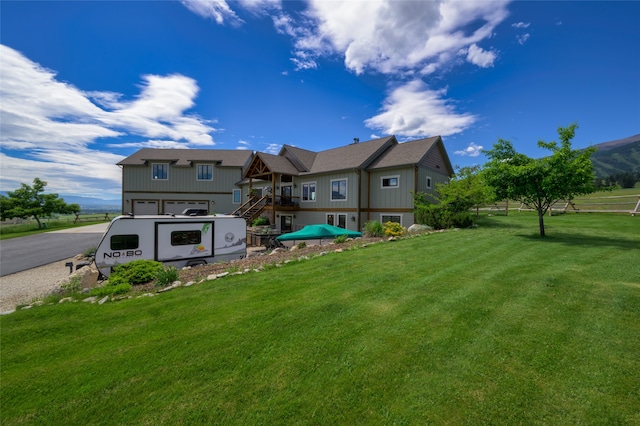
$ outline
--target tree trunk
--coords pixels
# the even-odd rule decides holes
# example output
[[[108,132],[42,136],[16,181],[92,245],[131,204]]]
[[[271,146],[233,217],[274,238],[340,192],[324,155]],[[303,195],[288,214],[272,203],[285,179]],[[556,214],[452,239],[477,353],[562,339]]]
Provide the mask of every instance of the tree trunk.
[[[41,229],[42,227],[42,225],[37,215],[34,215],[34,217],[38,224],[38,229]]]
[[[545,237],[544,217],[545,212],[541,209],[538,209],[539,228],[541,237]]]

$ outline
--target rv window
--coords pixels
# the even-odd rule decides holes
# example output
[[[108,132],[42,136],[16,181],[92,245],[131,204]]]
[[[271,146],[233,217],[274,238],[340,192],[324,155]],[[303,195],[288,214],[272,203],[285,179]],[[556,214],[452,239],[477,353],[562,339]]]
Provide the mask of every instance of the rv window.
[[[137,249],[139,246],[139,235],[114,235],[111,237],[110,244],[111,250],[120,250]]]
[[[192,230],[190,231],[175,231],[171,233],[171,245],[174,246],[184,245],[201,244],[201,230]]]

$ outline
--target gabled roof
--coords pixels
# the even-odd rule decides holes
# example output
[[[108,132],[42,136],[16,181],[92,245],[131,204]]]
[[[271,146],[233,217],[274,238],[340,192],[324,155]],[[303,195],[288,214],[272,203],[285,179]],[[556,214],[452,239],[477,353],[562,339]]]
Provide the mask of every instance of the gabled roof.
[[[195,163],[203,163],[214,162],[223,167],[245,167],[253,156],[253,152],[246,150],[230,150],[196,149],[166,149],[144,148],[116,163],[119,165],[144,165],[151,161],[167,161],[178,167],[188,167]]]
[[[252,160],[244,173],[244,176],[249,176],[260,177],[265,176],[271,173],[276,173],[288,175],[298,175],[298,171],[290,161],[286,157],[265,153],[257,153]]]
[[[438,150],[447,174],[452,175],[454,171],[447,154],[440,136],[433,137],[395,144],[389,150],[370,165],[369,169],[378,169],[419,164],[423,163],[433,150]]]
[[[279,155],[288,158],[300,172],[307,172],[311,169],[317,155],[317,153],[315,152],[284,144],[279,154]]]
[[[386,137],[360,143],[354,143],[347,146],[341,147],[319,152],[316,154],[315,159],[309,173],[321,173],[362,168],[366,168],[379,156],[392,145],[398,144],[394,136]]]

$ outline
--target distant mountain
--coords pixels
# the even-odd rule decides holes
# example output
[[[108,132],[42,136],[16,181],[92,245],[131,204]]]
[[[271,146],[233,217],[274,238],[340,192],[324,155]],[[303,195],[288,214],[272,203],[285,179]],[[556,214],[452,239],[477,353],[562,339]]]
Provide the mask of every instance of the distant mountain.
[[[120,211],[121,207],[121,200],[112,200],[89,197],[85,197],[59,194],[59,197],[63,199],[68,204],[79,204],[82,212],[89,211],[100,211],[107,212]],[[8,196],[7,191],[0,191],[1,195]]]
[[[81,207],[86,206],[106,205],[120,207],[121,201],[119,200],[108,200],[97,198],[68,195],[60,194],[59,197],[65,200],[66,203],[71,204],[79,204]]]
[[[640,172],[640,134],[634,136],[595,145],[597,150],[591,157],[597,176],[602,178],[623,173],[636,173]]]

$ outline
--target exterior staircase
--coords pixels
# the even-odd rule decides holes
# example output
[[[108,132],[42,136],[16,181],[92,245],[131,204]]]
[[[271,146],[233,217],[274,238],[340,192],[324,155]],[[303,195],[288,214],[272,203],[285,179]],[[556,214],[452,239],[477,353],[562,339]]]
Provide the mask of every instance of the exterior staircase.
[[[232,213],[233,214],[244,218],[249,227],[253,222],[264,210],[267,205],[267,202],[271,195],[267,194],[259,198],[255,196],[250,197],[248,200]]]

